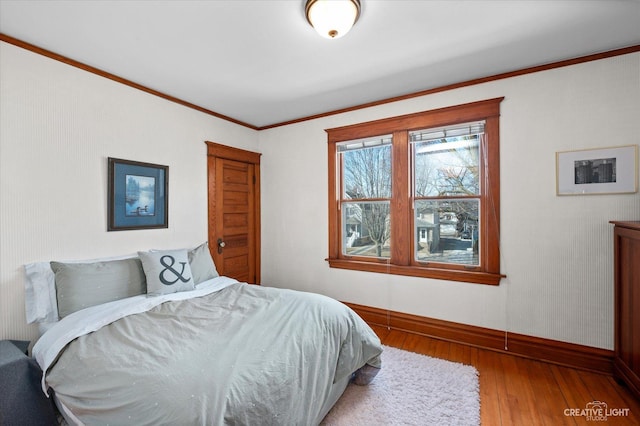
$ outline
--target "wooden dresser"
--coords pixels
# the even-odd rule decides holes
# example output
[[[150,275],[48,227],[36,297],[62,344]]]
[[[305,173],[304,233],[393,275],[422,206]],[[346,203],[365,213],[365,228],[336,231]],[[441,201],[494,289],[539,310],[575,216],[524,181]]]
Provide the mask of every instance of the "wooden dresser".
[[[611,221],[614,225],[614,274],[615,296],[615,348],[613,369],[616,379],[623,381],[640,400],[640,221],[627,222],[617,221]]]

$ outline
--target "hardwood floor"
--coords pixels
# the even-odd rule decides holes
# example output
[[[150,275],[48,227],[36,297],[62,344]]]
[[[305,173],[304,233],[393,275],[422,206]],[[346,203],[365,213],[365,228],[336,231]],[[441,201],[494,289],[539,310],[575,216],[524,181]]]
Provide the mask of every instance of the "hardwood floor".
[[[384,344],[409,351],[474,366],[479,371],[482,426],[543,425],[640,425],[640,404],[626,388],[609,376],[555,365],[497,352],[449,342],[415,334],[397,331],[378,326],[372,326]],[[602,419],[588,419],[583,410],[596,401],[607,403],[608,415]]]

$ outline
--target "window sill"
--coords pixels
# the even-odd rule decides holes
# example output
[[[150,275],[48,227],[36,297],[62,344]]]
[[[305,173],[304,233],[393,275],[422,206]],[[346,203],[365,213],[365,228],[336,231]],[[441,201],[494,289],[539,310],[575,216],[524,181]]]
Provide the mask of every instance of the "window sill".
[[[398,275],[410,276],[471,283],[490,285],[499,285],[502,278],[506,277],[505,275],[486,272],[459,270],[453,270],[429,267],[411,266],[402,266],[390,264],[384,262],[376,263],[353,260],[328,258],[327,261],[330,267],[335,268]]]

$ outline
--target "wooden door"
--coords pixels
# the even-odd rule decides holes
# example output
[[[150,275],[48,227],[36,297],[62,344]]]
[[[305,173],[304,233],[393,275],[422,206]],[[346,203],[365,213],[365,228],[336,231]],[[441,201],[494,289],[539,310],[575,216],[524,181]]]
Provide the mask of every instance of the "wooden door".
[[[231,277],[243,282],[260,284],[260,202],[259,178],[260,154],[213,143],[207,141],[208,169],[208,237],[210,250],[219,274]]]

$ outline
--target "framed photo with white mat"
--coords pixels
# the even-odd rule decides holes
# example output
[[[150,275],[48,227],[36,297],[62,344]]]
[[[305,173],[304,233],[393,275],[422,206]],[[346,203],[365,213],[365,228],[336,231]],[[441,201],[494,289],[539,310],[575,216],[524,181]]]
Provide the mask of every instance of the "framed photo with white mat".
[[[633,145],[606,148],[556,152],[556,195],[622,194],[627,193],[636,193],[638,189],[638,145]]]

